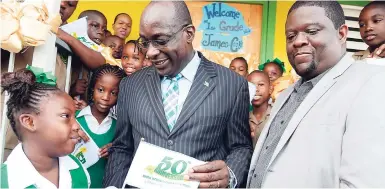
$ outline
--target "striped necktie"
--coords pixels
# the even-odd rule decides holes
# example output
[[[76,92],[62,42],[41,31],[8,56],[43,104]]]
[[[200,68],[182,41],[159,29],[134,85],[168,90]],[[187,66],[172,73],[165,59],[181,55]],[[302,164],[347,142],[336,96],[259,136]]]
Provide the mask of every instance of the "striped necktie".
[[[178,104],[179,90],[178,81],[182,78],[182,74],[179,74],[172,78],[166,77],[165,76],[164,81],[165,81],[169,80],[170,82],[169,87],[168,85],[167,90],[163,91],[162,92],[162,97],[164,108],[165,114],[167,121],[168,126],[170,131],[172,130],[177,120]]]

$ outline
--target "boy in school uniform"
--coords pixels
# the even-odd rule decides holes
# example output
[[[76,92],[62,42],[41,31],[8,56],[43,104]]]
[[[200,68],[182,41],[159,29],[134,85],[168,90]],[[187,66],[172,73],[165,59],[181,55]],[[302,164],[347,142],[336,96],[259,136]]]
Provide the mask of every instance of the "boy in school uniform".
[[[89,48],[77,39],[71,35],[59,28],[58,30],[57,37],[61,39],[71,47],[71,49],[76,56],[75,58],[80,59],[80,61],[73,61],[74,65],[80,64],[80,62],[90,69],[94,69],[106,63],[106,60],[101,53]],[[90,39],[100,46],[105,37],[105,33],[106,29],[107,21],[106,17],[100,12],[96,10],[86,10],[81,13],[78,18],[87,17],[87,33]]]
[[[365,60],[368,58],[385,58],[385,1],[372,1],[363,8],[360,14],[358,23],[359,21],[360,34],[364,42],[369,46],[367,50],[363,51],[359,51],[353,54],[353,58],[356,60]],[[385,66],[385,61],[384,64]]]
[[[74,97],[80,95],[83,99],[87,99],[87,95],[85,93],[86,89],[84,83],[85,81],[89,81],[89,71],[98,67],[106,63],[105,59],[100,52],[95,51],[89,48],[84,45],[79,41],[70,35],[64,32],[66,36],[69,35],[68,39],[64,37],[63,41],[67,42],[74,51],[77,58],[73,60],[72,68],[72,72],[71,77],[72,83],[70,91],[70,95]],[[80,13],[79,18],[87,17],[87,33],[90,39],[98,45],[101,45],[105,38],[105,32],[107,25],[107,20],[104,14],[99,11],[95,10],[87,10]],[[89,62],[85,56],[90,53],[97,54],[103,58],[103,63],[93,62]],[[81,50],[79,53],[74,49],[81,48]],[[82,77],[82,81],[78,79],[81,73]]]
[[[249,114],[249,121],[253,146],[254,147],[258,140],[260,134],[270,115],[271,105],[269,104],[270,96],[272,92],[272,86],[270,85],[270,81],[268,76],[264,71],[255,70],[249,74],[247,78],[249,82],[253,83],[256,87],[256,92],[251,102],[252,104],[252,109]]]

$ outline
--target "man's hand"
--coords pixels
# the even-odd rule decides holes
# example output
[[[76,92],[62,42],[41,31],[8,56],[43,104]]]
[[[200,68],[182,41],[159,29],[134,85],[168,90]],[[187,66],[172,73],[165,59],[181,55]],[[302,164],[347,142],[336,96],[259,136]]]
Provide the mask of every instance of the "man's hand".
[[[107,157],[109,155],[108,150],[112,145],[112,143],[109,143],[107,144],[101,148],[99,150],[99,157],[103,158],[101,157]]]
[[[78,132],[78,134],[80,137],[84,142],[88,142],[89,141],[89,137],[87,135],[82,129],[79,129]]]
[[[185,176],[185,180],[195,180],[200,181],[200,183],[199,187],[202,188],[225,188],[228,186],[229,182],[229,171],[227,166],[225,162],[221,160],[214,160],[216,161],[209,162],[203,165],[193,167],[189,172],[189,174]]]
[[[371,58],[385,58],[385,44],[382,44],[382,45],[374,50],[373,53],[372,53],[368,56]]]

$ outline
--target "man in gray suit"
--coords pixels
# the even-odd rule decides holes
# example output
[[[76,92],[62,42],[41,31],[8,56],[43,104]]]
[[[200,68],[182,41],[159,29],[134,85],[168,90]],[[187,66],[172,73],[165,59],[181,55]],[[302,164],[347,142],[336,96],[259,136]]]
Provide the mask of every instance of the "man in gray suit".
[[[345,19],[342,7],[337,1],[296,1],[289,11],[286,24],[286,38],[288,59],[295,70],[302,78],[279,96],[271,112],[270,119],[261,134],[253,155],[249,172],[247,187],[254,188],[294,187],[302,188],[375,187],[385,187],[385,118],[384,114],[385,102],[385,68],[378,66],[373,66],[358,62],[353,64],[353,60],[351,54],[346,53],[346,43],[348,28],[345,24]]]
[[[112,186],[121,187],[141,138],[148,142],[164,148],[179,152],[209,163],[193,168],[186,179],[197,180],[201,181],[199,187],[208,188],[240,187],[245,186],[247,174],[252,152],[252,148],[248,120],[248,107],[249,103],[248,84],[244,78],[224,67],[209,61],[199,52],[194,51],[192,44],[195,35],[195,31],[188,8],[184,2],[178,1],[173,2],[153,1],[147,6],[142,14],[140,24],[140,37],[138,41],[139,47],[147,51],[147,55],[154,66],[142,70],[122,80],[118,99],[117,122],[116,134],[106,168],[104,186]]]

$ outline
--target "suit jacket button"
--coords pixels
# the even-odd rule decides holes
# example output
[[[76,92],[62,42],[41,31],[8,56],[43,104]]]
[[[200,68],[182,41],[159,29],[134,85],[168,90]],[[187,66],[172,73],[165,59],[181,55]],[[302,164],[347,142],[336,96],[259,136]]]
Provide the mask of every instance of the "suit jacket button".
[[[175,143],[171,140],[168,140],[167,143],[168,146],[171,146]]]

